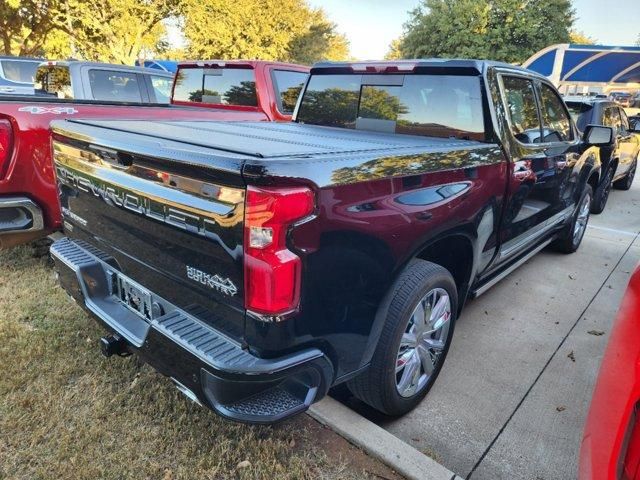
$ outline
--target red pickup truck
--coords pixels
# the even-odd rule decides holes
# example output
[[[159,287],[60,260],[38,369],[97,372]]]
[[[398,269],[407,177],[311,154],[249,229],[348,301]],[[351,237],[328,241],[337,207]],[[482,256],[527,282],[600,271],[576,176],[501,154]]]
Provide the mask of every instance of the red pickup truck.
[[[0,249],[37,239],[61,227],[61,218],[50,151],[49,124],[54,119],[92,118],[121,119],[253,121],[289,121],[298,96],[308,76],[308,67],[272,62],[249,61],[217,62],[185,62],[180,65],[174,81],[171,105],[128,103],[117,101],[76,100],[31,96],[7,96],[0,100]],[[51,94],[51,84],[46,92]],[[56,73],[56,79],[64,77]]]

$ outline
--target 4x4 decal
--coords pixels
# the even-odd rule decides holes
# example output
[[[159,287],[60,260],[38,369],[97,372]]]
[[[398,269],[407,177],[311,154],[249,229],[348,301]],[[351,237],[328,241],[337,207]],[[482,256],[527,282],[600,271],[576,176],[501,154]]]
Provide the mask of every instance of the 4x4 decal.
[[[34,105],[30,105],[19,108],[19,112],[27,112],[33,114],[56,114],[54,115],[67,114],[72,115],[79,112],[75,108],[71,107],[45,107]]]

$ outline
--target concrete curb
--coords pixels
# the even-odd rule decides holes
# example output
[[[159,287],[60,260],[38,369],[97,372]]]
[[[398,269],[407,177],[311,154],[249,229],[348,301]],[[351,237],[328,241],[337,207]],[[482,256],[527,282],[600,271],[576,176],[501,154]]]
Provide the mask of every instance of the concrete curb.
[[[311,406],[308,414],[322,424],[330,428],[350,442],[361,448],[370,455],[381,461],[409,480],[461,480],[460,478],[437,462],[370,421],[364,418],[339,402],[330,397],[327,397],[320,402]]]

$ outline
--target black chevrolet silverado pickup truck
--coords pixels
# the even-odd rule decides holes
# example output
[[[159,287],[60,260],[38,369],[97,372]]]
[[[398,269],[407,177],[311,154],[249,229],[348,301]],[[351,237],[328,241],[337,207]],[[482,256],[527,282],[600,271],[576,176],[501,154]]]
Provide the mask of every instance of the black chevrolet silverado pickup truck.
[[[479,295],[548,244],[568,254],[578,249],[586,229],[593,187],[599,183],[599,147],[612,145],[613,129],[600,126],[587,127],[581,137],[555,88],[542,76],[510,65],[470,60],[423,60],[371,64],[333,63],[315,65],[291,124],[233,123],[206,121],[70,120],[52,122],[52,144],[66,235],[51,247],[60,281],[69,294],[110,332],[101,341],[104,355],[135,353],[173,381],[191,399],[234,421],[272,423],[303,411],[343,381],[356,396],[382,412],[396,416],[411,410],[426,394],[440,371],[452,338],[455,322],[466,300]]]

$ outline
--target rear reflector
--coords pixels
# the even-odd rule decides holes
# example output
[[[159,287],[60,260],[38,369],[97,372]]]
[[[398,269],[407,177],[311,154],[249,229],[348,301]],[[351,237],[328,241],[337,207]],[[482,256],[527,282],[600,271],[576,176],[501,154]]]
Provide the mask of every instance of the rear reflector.
[[[247,309],[258,314],[268,316],[277,316],[294,311],[298,308],[300,299],[301,259],[287,248],[286,239],[289,228],[292,224],[310,215],[314,209],[314,196],[311,190],[303,187],[285,188],[264,188],[248,187],[245,212],[245,240],[244,263],[245,287],[245,305]]]
[[[13,147],[13,133],[11,125],[9,121],[4,119],[0,119],[0,179],[4,178],[7,172],[11,158]]]

